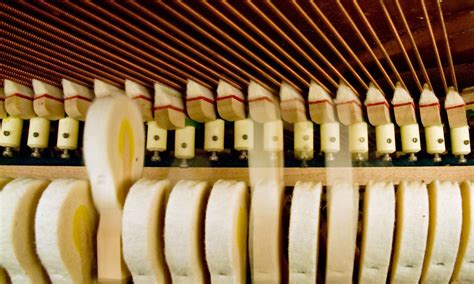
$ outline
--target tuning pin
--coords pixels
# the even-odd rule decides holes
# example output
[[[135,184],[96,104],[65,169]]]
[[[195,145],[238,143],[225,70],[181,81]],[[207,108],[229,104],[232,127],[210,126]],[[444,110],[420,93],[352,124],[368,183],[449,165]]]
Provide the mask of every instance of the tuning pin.
[[[239,159],[241,160],[245,160],[248,159],[248,151],[242,150],[244,151],[240,151]]]
[[[153,151],[153,156],[151,157],[151,161],[156,162],[160,162],[161,160],[160,154],[159,153],[161,152],[157,151]]]

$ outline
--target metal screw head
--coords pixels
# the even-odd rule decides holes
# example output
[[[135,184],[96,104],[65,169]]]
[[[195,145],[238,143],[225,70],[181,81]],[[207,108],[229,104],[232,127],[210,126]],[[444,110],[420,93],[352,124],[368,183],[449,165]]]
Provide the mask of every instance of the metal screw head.
[[[464,145],[469,145],[469,140],[464,140]]]
[[[34,136],[35,138],[39,136],[39,133],[38,132],[34,132],[33,134],[33,138]]]
[[[304,141],[308,141],[309,140],[309,136],[308,135],[304,135],[303,138]]]
[[[187,143],[182,143],[181,146],[183,149],[187,148]]]
[[[392,139],[390,138],[389,138],[385,141],[389,144],[393,143],[392,142]]]
[[[153,139],[156,141],[158,141],[160,138],[160,136],[158,135],[154,135]]]
[[[440,138],[436,141],[440,144],[444,143],[444,139]]]
[[[336,140],[336,138],[334,137],[330,137],[329,141],[330,139],[330,142],[335,142]]]
[[[245,140],[249,139],[248,138],[248,136],[249,135],[246,134],[242,135],[242,139]]]
[[[64,133],[63,132],[62,137],[66,139],[70,137],[70,134],[68,133]]]
[[[418,138],[413,138],[412,141],[413,143],[417,143],[418,142]]]
[[[217,141],[218,140],[218,136],[214,135],[213,134],[212,139],[213,141]]]
[[[360,137],[359,140],[360,144],[361,143],[365,142],[365,138],[364,137]]]
[[[10,135],[10,131],[5,130],[4,133],[5,136],[9,136]]]

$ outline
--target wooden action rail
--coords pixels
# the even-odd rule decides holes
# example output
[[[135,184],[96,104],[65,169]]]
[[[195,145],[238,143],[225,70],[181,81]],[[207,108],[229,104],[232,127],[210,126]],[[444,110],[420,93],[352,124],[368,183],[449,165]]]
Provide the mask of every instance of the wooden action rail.
[[[326,185],[328,178],[333,179],[339,176],[343,177],[352,174],[353,183],[361,185],[365,185],[376,176],[378,181],[392,182],[397,185],[401,180],[410,181],[421,181],[428,183],[436,179],[462,182],[466,180],[474,180],[474,171],[470,171],[468,167],[464,166],[445,166],[443,167],[431,166],[429,167],[390,167],[389,169],[385,167],[368,167],[352,168],[342,167],[310,168],[284,168],[283,175],[285,186],[294,186],[296,182],[300,180],[317,182],[319,181]],[[198,180],[206,181],[213,183],[220,179],[231,179],[249,182],[249,172],[257,169],[241,168],[223,168],[201,167],[196,168],[162,167],[144,167],[143,174],[143,178],[151,178],[159,180],[166,179],[170,180],[173,184],[185,177]],[[12,166],[0,166],[0,175],[14,178],[17,177],[31,177],[52,179],[59,178],[78,178],[86,179],[87,175],[85,167],[72,166],[64,167],[40,166]]]

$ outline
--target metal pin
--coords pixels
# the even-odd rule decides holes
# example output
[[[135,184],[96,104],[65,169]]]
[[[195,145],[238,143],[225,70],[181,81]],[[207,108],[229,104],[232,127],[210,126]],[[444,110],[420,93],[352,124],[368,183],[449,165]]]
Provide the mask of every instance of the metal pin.
[[[243,29],[238,25],[232,21],[221,12],[206,1],[202,3],[216,16],[243,36],[254,45],[264,52],[276,62],[283,68],[289,72],[294,76],[303,84],[307,85],[307,80],[299,75],[299,74],[272,52],[267,49],[264,45],[251,36]],[[256,28],[244,17],[239,17],[248,25],[249,25],[261,36],[268,42],[273,46],[277,48],[286,58],[296,65],[302,70],[309,76],[311,76],[311,74],[291,56],[288,54],[272,41],[267,35],[258,32],[262,32]],[[232,6],[225,1],[223,2],[234,14],[241,15],[235,9],[234,11]],[[300,88],[293,83],[289,83],[298,89]]]
[[[160,6],[162,8],[167,11],[180,20],[185,23],[189,25],[217,45],[233,55],[248,66],[256,71],[267,80],[271,82],[273,86],[266,84],[260,79],[249,75],[249,77],[270,90],[274,87],[279,86],[280,82],[268,74],[256,65],[243,56],[238,52],[231,48],[226,44],[210,33],[199,25],[195,23],[181,13],[176,11],[165,3],[163,2],[157,2]],[[222,32],[221,30],[211,24],[212,23],[205,22],[206,24],[211,26],[215,31]],[[266,64],[261,59],[257,57],[257,58],[264,63],[259,62],[263,65]],[[227,35],[225,32],[223,35]]]
[[[353,29],[356,33],[358,37],[367,49],[373,58],[376,64],[391,87],[393,89],[395,89],[395,86],[390,77],[381,64],[377,57],[374,53],[362,34],[343,5],[340,0],[337,0],[336,2],[343,13],[345,17],[350,24]]]
[[[228,34],[212,23],[202,16],[189,6],[182,2],[178,2],[179,6],[189,12],[201,22],[214,31],[223,37],[234,45],[239,48],[239,51],[243,51],[249,56],[264,66],[280,79],[285,81],[292,82],[292,80],[290,80],[283,75],[277,70],[251,51],[251,50],[236,40]],[[262,75],[267,75],[266,78],[271,81],[277,86],[281,85],[280,84],[280,80],[276,80],[261,69],[257,67],[256,68],[260,73]],[[227,50],[240,59],[249,62],[246,58],[240,55],[240,53],[230,48],[226,44],[222,44],[223,46],[227,46],[226,50]],[[175,12],[175,15],[180,13],[175,11],[162,1],[157,3],[162,7],[166,7],[167,9]],[[187,23],[191,21],[187,18],[183,16],[184,19]],[[256,65],[251,64],[252,67]]]
[[[447,56],[449,64],[450,72],[452,83],[456,91],[458,91],[458,89],[455,71],[449,41],[447,30],[444,19],[442,7],[441,5],[441,1],[438,0],[436,1],[439,13],[441,25],[442,25],[443,35],[445,40]]]
[[[440,72],[441,81],[442,81],[444,88],[447,94],[448,89],[446,79],[443,68],[441,60],[436,43],[436,41],[429,17],[425,2],[424,0],[421,0],[422,8],[429,32],[433,47],[435,54],[439,72]]]
[[[82,23],[95,33],[100,35],[133,51],[142,56],[141,60],[150,61],[165,67],[173,72],[166,70],[167,73],[178,74],[186,78],[190,78],[209,88],[213,84],[217,84],[218,80],[209,76],[205,73],[198,70],[196,67],[200,66],[197,61],[181,52],[177,51],[180,56],[196,65],[192,66],[187,62],[181,60],[176,57],[165,52],[165,48],[170,48],[172,47],[162,42],[162,48],[158,48],[127,31],[117,25],[110,22],[92,12],[93,11],[100,11],[106,14],[108,18],[113,18],[120,21],[122,24],[127,22],[97,5],[90,2],[87,3],[92,6],[92,9],[86,9],[78,5],[71,2],[64,3],[77,11],[99,22],[100,26],[95,26],[83,21],[77,17],[63,10],[60,11],[70,18],[80,23]],[[110,33],[101,28],[103,26],[107,27],[137,43],[138,44],[134,45],[127,41],[123,40],[112,33]],[[139,29],[134,29],[135,34],[141,31],[140,35],[148,38],[152,37]],[[152,50],[154,54],[148,52],[136,46],[143,46],[150,50]],[[47,3],[44,3],[49,7],[54,6]],[[164,59],[156,57],[157,54]],[[189,72],[182,71],[186,68]],[[175,65],[182,66],[179,68]],[[129,23],[128,27],[132,27]]]
[[[402,52],[411,72],[415,82],[420,92],[424,89],[423,88],[416,72],[403,43],[401,39],[397,29],[394,23],[391,18],[390,14],[385,5],[384,0],[380,0],[380,3],[390,27],[396,39],[398,44],[402,51]]]
[[[266,23],[270,25],[272,29],[276,31],[295,49],[309,62],[322,74],[325,79],[329,81],[331,85],[333,85],[336,89],[338,86],[337,81],[332,78],[322,67],[318,64],[298,45],[276,24],[273,22],[271,18],[266,15],[260,8],[249,0],[247,3],[260,17],[264,19]]]
[[[333,25],[330,20],[326,17],[322,11],[313,0],[308,1],[312,7],[319,16],[334,35],[346,50],[352,57],[372,83],[380,90],[382,91],[382,90],[379,85],[371,74],[348,44]]]
[[[347,85],[359,96],[358,92],[342,74],[327,58],[324,54],[318,50],[312,42],[282,13],[272,2],[266,2],[280,18],[294,31],[316,55],[335,73],[341,81],[342,80]]]
[[[139,15],[135,17],[152,29],[157,31],[178,44],[185,49],[190,46],[189,42],[199,47],[207,53],[215,57],[220,61],[226,64],[239,73],[243,74],[247,78],[255,80],[252,75],[240,66],[201,42],[169,22],[157,14],[153,13],[136,2],[127,2],[139,10],[141,14],[144,14],[157,21],[160,25],[157,25]],[[122,6],[117,2],[110,2],[110,4],[118,8],[122,11],[132,13],[131,10]],[[229,74],[235,74],[227,68],[217,63],[215,59],[210,62],[214,62]],[[181,36],[185,41],[180,40],[175,36],[167,31],[167,30],[171,30],[172,32]],[[161,27],[161,26],[165,26],[166,30]]]
[[[26,26],[30,30],[35,32],[35,34],[51,38],[72,50],[78,50],[91,58],[99,59],[101,61],[106,61],[108,65],[112,66],[116,69],[121,70],[125,72],[132,73],[137,77],[148,78],[141,74],[146,74],[150,81],[157,80],[179,89],[179,85],[174,80],[170,80],[140,65],[135,64],[108,50],[76,36],[63,30],[58,28],[58,26],[63,26],[67,27],[72,26],[71,28],[76,31],[81,30],[75,26],[54,15],[49,13],[44,10],[31,5],[27,6],[30,10],[35,11],[44,17],[49,17],[61,25],[53,25],[48,23],[7,5],[4,8],[10,13],[5,13],[5,17],[9,17],[13,21],[17,21],[21,18],[26,20],[20,21],[22,25]],[[140,72],[135,71],[140,69]]]
[[[365,81],[359,75],[348,61],[340,52],[329,39],[324,33],[321,29],[308,15],[295,0],[292,0],[291,3],[297,8],[300,13],[310,25],[313,29],[317,31],[320,36],[326,43],[331,49],[339,58],[348,69],[359,82],[365,89],[368,89],[369,87]]]
[[[151,158],[151,161],[156,162],[160,162],[161,160],[160,154],[159,151],[153,151],[153,154]]]
[[[370,23],[370,22],[364,13],[360,6],[356,0],[352,0],[361,18],[368,29],[373,38],[381,50],[385,57],[385,58],[393,72],[397,78],[397,80],[401,83],[404,88],[406,88],[406,86],[400,74],[397,69],[386,50],[379,38],[377,34]],[[376,57],[372,50],[365,39],[364,37],[364,41],[366,44],[366,46],[374,58],[376,58]],[[363,38],[362,34],[361,35]]]
[[[429,85],[430,89],[433,89],[427,72],[423,62],[422,58],[418,49],[414,38],[408,23],[404,14],[403,9],[400,4],[399,0],[395,0],[396,5],[398,10],[400,14],[406,30],[411,42],[414,51],[418,61],[418,63],[422,71],[425,80],[428,85]]]

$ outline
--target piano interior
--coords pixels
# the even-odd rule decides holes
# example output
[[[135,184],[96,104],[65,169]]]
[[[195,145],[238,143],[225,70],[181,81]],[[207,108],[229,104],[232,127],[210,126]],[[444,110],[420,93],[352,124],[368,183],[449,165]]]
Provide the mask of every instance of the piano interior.
[[[472,153],[474,114],[474,2],[467,0],[399,0],[273,1],[267,0],[159,1],[2,1],[0,99],[0,283],[438,283],[474,283],[474,157]]]

